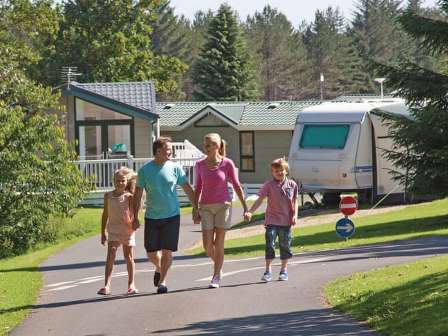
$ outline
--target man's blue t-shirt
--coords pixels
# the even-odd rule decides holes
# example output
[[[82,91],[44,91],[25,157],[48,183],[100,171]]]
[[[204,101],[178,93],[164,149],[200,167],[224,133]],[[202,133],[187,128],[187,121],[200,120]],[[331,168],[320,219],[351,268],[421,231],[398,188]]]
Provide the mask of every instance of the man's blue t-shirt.
[[[153,160],[144,165],[138,172],[136,187],[144,188],[146,192],[146,205],[145,218],[160,219],[167,218],[179,215],[179,203],[177,198],[176,185],[183,185],[187,182],[185,173],[181,166],[171,161],[167,161],[162,165],[157,164]]]

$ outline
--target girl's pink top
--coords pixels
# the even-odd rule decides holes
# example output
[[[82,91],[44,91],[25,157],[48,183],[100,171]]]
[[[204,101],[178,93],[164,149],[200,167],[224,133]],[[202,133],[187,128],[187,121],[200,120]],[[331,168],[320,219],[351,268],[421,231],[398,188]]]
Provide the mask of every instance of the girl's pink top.
[[[219,166],[215,169],[208,168],[205,159],[196,162],[195,167],[195,189],[199,194],[199,203],[205,204],[220,203],[231,201],[231,197],[228,188],[228,182],[230,182],[234,189],[240,187],[240,183],[238,179],[233,161],[227,158],[223,158]]]
[[[127,192],[119,196],[114,196],[112,191],[108,193],[109,200],[108,213],[108,217],[107,230],[109,234],[113,234],[125,237],[128,236],[130,237],[134,232],[132,228],[133,215],[132,214],[132,209],[130,209],[129,198],[133,195]]]

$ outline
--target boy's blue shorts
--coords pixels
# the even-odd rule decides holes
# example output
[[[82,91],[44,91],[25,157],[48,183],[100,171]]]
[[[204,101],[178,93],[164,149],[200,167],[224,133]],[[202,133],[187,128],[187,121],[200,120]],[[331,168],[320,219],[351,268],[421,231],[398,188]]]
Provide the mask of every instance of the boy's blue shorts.
[[[266,244],[265,249],[265,259],[275,259],[275,246],[277,235],[279,239],[280,253],[280,259],[283,260],[288,259],[292,257],[291,248],[291,242],[292,238],[291,231],[291,226],[269,225],[266,226],[265,237]]]

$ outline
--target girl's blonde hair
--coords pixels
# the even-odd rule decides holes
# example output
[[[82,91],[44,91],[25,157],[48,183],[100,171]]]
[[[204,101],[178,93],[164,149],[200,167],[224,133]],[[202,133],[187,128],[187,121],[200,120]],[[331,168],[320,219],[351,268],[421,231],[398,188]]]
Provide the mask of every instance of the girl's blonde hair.
[[[218,133],[209,133],[204,136],[204,140],[207,139],[212,142],[219,146],[219,154],[224,157],[226,156],[226,141],[223,139],[221,137]]]
[[[138,174],[131,169],[125,166],[122,167],[121,167],[115,171],[114,176],[117,175],[121,175],[126,176],[127,180],[127,183],[126,190],[134,194],[137,175]]]

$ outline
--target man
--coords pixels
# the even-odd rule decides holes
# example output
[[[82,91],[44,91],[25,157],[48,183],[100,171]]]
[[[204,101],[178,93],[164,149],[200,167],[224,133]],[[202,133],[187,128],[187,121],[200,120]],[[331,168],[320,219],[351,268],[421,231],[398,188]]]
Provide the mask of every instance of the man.
[[[169,160],[172,153],[171,144],[171,139],[167,137],[160,137],[154,142],[153,146],[154,160],[147,163],[138,171],[134,205],[134,212],[135,216],[134,227],[135,229],[139,227],[138,216],[138,210],[140,209],[142,193],[144,188],[146,192],[146,203],[144,237],[144,244],[149,260],[155,265],[154,284],[157,288],[157,294],[168,293],[166,282],[167,273],[172,263],[172,252],[177,251],[179,234],[180,218],[180,210],[175,186],[180,185],[183,189],[188,197],[194,209],[198,209],[192,188],[188,183],[184,172],[181,166]]]

